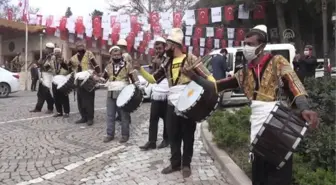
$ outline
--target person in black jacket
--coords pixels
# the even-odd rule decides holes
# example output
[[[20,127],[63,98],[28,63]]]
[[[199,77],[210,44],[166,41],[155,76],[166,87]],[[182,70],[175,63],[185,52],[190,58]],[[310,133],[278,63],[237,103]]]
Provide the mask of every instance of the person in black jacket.
[[[227,57],[226,59],[227,50],[226,49],[222,49],[218,55],[214,56],[211,60],[211,64],[213,72],[213,75],[216,80],[222,79],[226,77],[227,66],[226,61]]]
[[[38,68],[36,64],[34,63],[31,68],[31,81],[32,79],[31,87],[31,91],[36,91],[36,85],[39,78],[38,72]]]
[[[297,63],[294,65],[297,70],[296,69],[299,79],[300,77],[301,82],[304,82],[305,78],[310,77],[315,77],[316,68],[318,64],[317,62],[317,58],[316,57],[312,55],[312,49],[313,49],[311,45],[307,45],[304,50],[304,56],[299,58]]]

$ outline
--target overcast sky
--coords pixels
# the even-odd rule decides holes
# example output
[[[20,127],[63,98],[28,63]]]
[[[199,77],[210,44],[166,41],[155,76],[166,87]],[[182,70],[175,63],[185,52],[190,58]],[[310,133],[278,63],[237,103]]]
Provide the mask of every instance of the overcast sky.
[[[49,0],[29,0],[30,6],[36,8],[40,8],[40,12],[39,13],[43,15],[64,15],[66,11],[67,7],[71,7],[71,8],[73,15],[78,16],[88,15],[90,13],[95,9],[97,9],[106,12],[108,5],[105,0],[53,0],[55,1]],[[12,0],[15,1],[19,2],[19,0]]]

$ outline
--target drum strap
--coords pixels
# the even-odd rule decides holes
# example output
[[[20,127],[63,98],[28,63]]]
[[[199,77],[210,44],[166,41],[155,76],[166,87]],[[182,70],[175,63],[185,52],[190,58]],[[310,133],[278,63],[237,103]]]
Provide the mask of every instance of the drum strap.
[[[126,68],[126,64],[120,66],[119,70],[117,71],[115,71],[114,63],[113,65],[112,63],[112,68],[113,74],[112,81],[118,80],[117,79],[117,78],[119,74],[122,70],[125,66]]]
[[[281,77],[279,77],[277,69],[277,64],[276,60],[273,60],[272,63],[272,69],[276,85],[276,91],[275,89],[276,100],[281,102],[281,99],[283,91],[283,83]]]

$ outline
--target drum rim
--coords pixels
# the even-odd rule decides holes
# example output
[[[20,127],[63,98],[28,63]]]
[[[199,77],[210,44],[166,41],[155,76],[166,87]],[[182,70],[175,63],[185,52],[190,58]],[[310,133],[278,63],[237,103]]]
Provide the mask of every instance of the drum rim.
[[[132,95],[133,97],[136,91],[136,87],[137,88],[134,84],[130,84],[126,86],[120,91],[120,92],[116,100],[116,105],[121,108],[122,107],[124,106],[118,106],[118,102],[117,104],[118,100],[118,98],[123,90],[128,86],[130,85],[134,86],[134,92],[133,90]],[[128,100],[124,103],[124,105],[128,104],[131,99]]]

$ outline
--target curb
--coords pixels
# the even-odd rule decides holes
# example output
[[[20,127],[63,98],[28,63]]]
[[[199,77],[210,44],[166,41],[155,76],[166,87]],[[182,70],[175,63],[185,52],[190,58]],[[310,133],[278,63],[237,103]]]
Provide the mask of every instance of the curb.
[[[211,156],[220,166],[223,171],[226,172],[233,185],[251,185],[252,183],[248,176],[243,172],[240,168],[229,156],[225,151],[218,148],[216,144],[212,141],[213,136],[211,132],[209,132],[208,127],[208,123],[209,122],[205,121],[201,123],[201,135],[204,146],[206,150]]]

